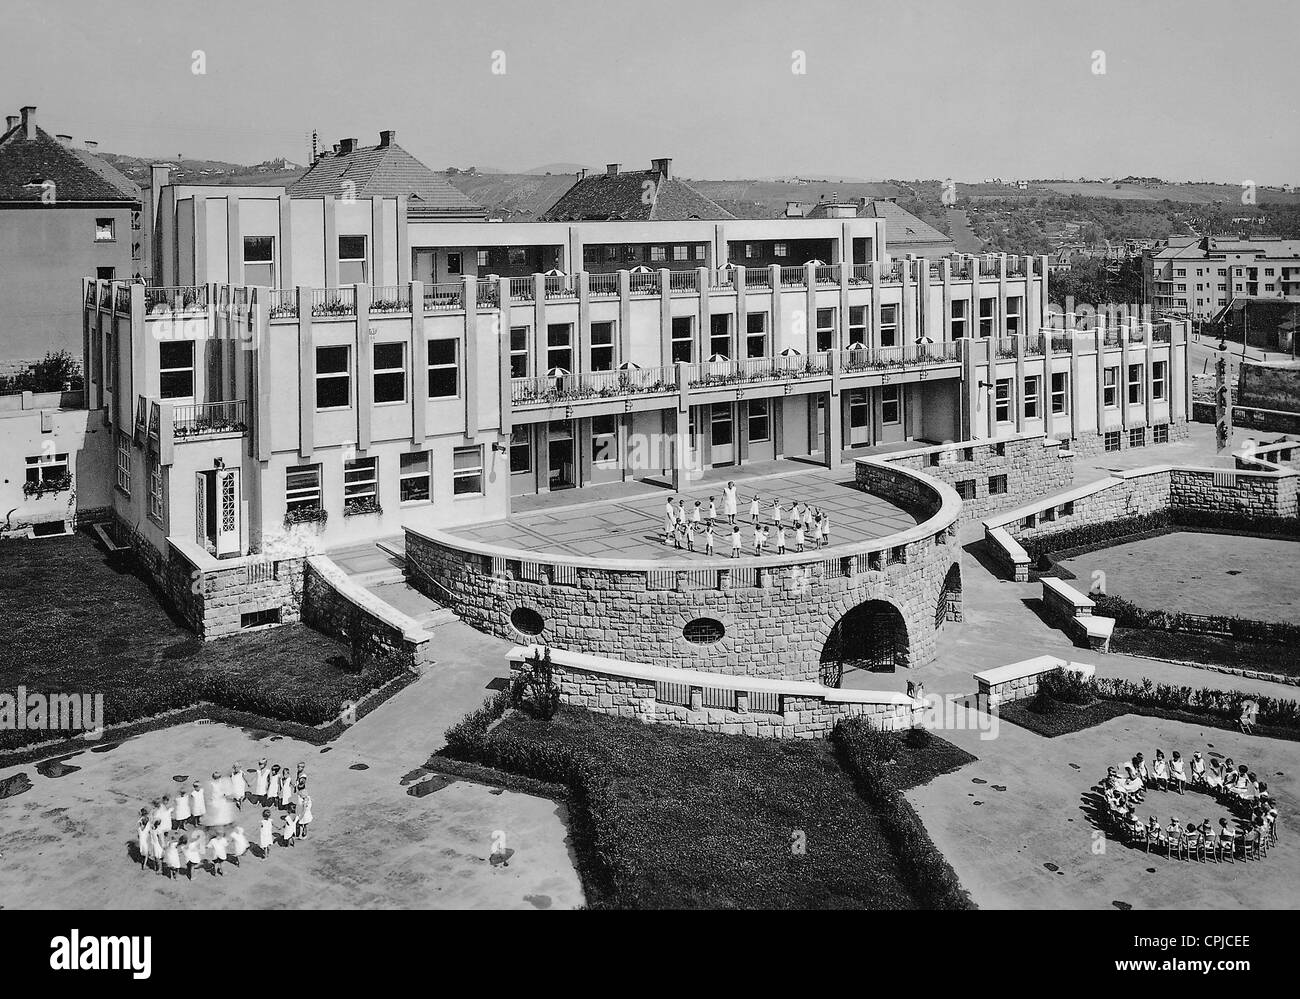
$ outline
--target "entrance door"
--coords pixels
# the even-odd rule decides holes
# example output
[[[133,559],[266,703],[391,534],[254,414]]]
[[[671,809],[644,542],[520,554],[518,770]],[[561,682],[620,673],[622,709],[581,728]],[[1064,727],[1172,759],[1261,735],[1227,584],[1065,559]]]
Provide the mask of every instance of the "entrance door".
[[[239,469],[216,469],[196,473],[196,542],[219,557],[241,554],[242,520],[241,516],[242,500]]]
[[[850,448],[871,445],[872,432],[871,407],[868,389],[854,389],[849,392],[849,438],[846,444]]]
[[[435,264],[435,251],[431,249],[413,249],[411,275],[413,280],[423,281],[426,285],[436,283]]]
[[[710,460],[713,467],[735,464],[735,430],[733,408],[731,403],[718,403],[711,406],[710,438],[711,446]]]
[[[576,461],[574,436],[571,421],[554,421],[548,427],[548,448],[549,486],[551,490],[570,488],[577,486],[575,470]]]
[[[811,414],[810,439],[809,451],[810,455],[820,455],[824,449],[824,442],[826,411],[826,398],[824,394],[817,394],[815,405]]]

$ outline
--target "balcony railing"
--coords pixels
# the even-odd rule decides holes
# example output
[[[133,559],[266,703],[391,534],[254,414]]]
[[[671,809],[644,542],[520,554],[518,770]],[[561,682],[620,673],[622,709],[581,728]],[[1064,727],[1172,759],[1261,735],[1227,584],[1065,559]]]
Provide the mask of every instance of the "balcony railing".
[[[695,270],[676,270],[669,273],[669,282],[670,292],[674,294],[695,294],[698,290],[698,276]]]
[[[849,281],[850,285],[869,283],[871,278],[871,265],[867,264],[856,264],[853,265]]]
[[[630,294],[635,295],[658,295],[660,291],[659,273],[655,272],[644,272],[632,271],[630,275]]]
[[[804,286],[806,283],[806,270],[802,267],[782,267],[780,270],[780,281],[782,286]]]
[[[499,306],[499,288],[496,280],[488,279],[481,279],[477,281],[476,304],[478,308],[495,308]]]
[[[665,394],[677,392],[674,368],[658,367],[654,368],[636,368],[611,371],[571,373],[563,375],[515,378],[511,382],[511,401],[516,406],[554,405],[646,394]]]
[[[572,275],[545,275],[544,280],[544,292],[547,299],[576,297],[577,291],[577,278]]]
[[[297,318],[299,313],[296,289],[283,289],[281,290],[272,290],[268,293],[269,313],[269,319]]]
[[[111,284],[104,284],[100,286],[99,301],[99,307],[105,309],[111,308],[112,301],[113,287]]]
[[[1160,324],[1153,327],[1153,342],[1162,343],[1170,343],[1172,339],[1172,327],[1167,324]]]
[[[509,277],[509,293],[512,301],[534,301],[534,284],[532,276]]]
[[[770,272],[767,268],[755,267],[748,267],[744,269],[744,280],[747,287],[770,287],[771,283],[771,276]]]
[[[372,300],[369,309],[370,313],[409,313],[411,309],[411,288],[409,284],[389,286],[377,286],[373,288]]]
[[[590,297],[617,297],[619,293],[618,278],[618,273],[594,273],[588,275],[588,286]]]
[[[336,316],[354,316],[356,312],[356,303],[355,288],[312,289],[311,298],[311,311],[313,317]]]
[[[89,308],[96,306],[97,286],[95,282],[91,281],[86,283],[86,292],[84,302],[85,306]]]
[[[1017,336],[995,338],[993,344],[994,354],[997,359],[1014,359],[1016,356],[1016,350]]]
[[[424,308],[426,312],[445,311],[453,311],[462,309],[463,286],[459,283],[427,284],[424,289]]]
[[[816,265],[814,269],[814,280],[817,285],[838,285],[839,281],[840,265]]]
[[[849,374],[881,371],[911,367],[924,367],[928,365],[954,363],[959,359],[957,342],[930,343],[891,347],[866,347],[859,349],[848,349],[840,352],[840,364],[842,373]]]
[[[114,310],[116,313],[129,315],[131,298],[130,286],[126,284],[118,284],[114,286]]]
[[[174,440],[180,441],[218,434],[247,432],[246,403],[243,399],[219,402],[174,406],[172,412],[172,430]]]
[[[208,285],[196,286],[152,286],[145,289],[146,312],[156,313],[162,310],[175,311],[204,310],[208,307],[210,299]]]
[[[770,381],[784,382],[829,376],[829,353],[822,352],[804,356],[800,355],[709,361],[687,366],[687,388],[709,388]]]

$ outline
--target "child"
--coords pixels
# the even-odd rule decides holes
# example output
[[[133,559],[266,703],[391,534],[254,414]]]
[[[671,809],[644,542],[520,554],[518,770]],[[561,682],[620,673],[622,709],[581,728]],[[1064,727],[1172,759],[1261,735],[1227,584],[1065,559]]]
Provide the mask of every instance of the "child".
[[[695,524],[693,524],[687,527],[686,534],[687,547],[688,551],[694,553],[695,549],[694,544],[694,536],[697,528]]]
[[[739,558],[741,553],[742,541],[739,524],[733,526],[731,541],[731,558]]]
[[[224,876],[223,865],[227,859],[228,853],[228,842],[224,833],[219,830],[209,841],[208,845],[212,856],[214,876]]]
[[[262,854],[262,859],[266,858],[273,843],[272,816],[270,808],[263,808],[258,837],[258,844]]]
[[[231,789],[231,798],[238,808],[242,810],[242,805],[247,793],[247,783],[240,765],[237,763],[232,766],[230,777]]]
[[[150,826],[148,843],[150,857],[154,860],[159,874],[165,874],[163,860],[164,856],[163,837],[160,820],[154,819]]]
[[[752,533],[753,551],[756,556],[761,554],[761,540],[762,530],[756,518],[752,525]]]
[[[775,528],[776,537],[777,555],[783,555],[786,551],[786,531],[784,525],[778,524]]]
[[[804,525],[802,521],[797,521],[794,532],[794,543],[796,552],[801,553],[804,551],[805,540]]]
[[[1183,761],[1178,751],[1174,751],[1172,755],[1172,760],[1170,766],[1173,784],[1181,795],[1184,791],[1187,780]]]
[[[711,557],[714,555],[715,538],[712,518],[706,523],[704,534],[705,552],[706,556]]]
[[[1198,750],[1194,754],[1191,763],[1191,780],[1194,785],[1206,784],[1205,764],[1201,754]]]
[[[296,838],[296,834],[297,818],[291,805],[284,818],[284,823],[281,832],[281,839],[285,846],[292,846]]]
[[[139,814],[137,826],[137,842],[142,872],[146,867],[149,857],[149,827],[148,808],[142,807]]]
[[[679,550],[682,548],[682,540],[688,537],[688,530],[686,522],[683,520],[677,523],[675,529],[675,541],[674,539],[675,548]]]
[[[281,769],[281,778],[279,799],[281,808],[286,808],[290,806],[294,789],[294,783],[288,772],[287,767]]]
[[[691,523],[693,528],[698,527],[701,523],[703,518],[702,513],[702,505],[700,501],[695,501],[691,516]]]
[[[676,514],[676,518],[679,528],[685,527],[688,519],[684,499],[679,499]]]
[[[814,519],[813,537],[814,549],[821,549],[823,538],[822,529],[822,521],[820,515],[816,515]]]
[[[206,807],[203,792],[199,783],[196,781],[192,783],[192,790],[190,793],[190,811],[194,826],[200,825],[202,819],[206,812]]]
[[[664,516],[664,540],[666,544],[673,540],[675,536],[675,527],[676,521],[672,496],[667,498]]]
[[[173,813],[174,827],[183,828],[188,824],[191,818],[189,793],[181,786],[174,795]]]
[[[186,866],[188,879],[192,882],[194,866],[202,866],[203,852],[199,833],[193,831],[185,842],[184,849],[184,858]]]
[[[236,826],[231,833],[229,845],[231,862],[238,866],[240,862],[240,858],[246,853],[249,847],[249,843],[242,827]]]
[[[717,519],[717,508],[714,496],[710,495],[707,508],[707,522],[711,527]]]
[[[313,819],[312,808],[312,799],[306,790],[305,781],[300,793],[300,813],[298,823],[298,839],[305,839],[309,826]]]
[[[255,778],[253,800],[260,805],[265,804],[268,792],[270,771],[265,758],[257,760],[257,767]]]
[[[738,501],[737,490],[734,481],[729,481],[723,490],[724,507],[724,511],[728,518],[729,524],[734,525],[737,512],[737,505]]]
[[[822,512],[822,535],[825,547],[829,547],[831,543],[831,529],[829,512]]]
[[[773,528],[779,528],[782,523],[783,517],[783,510],[779,498],[774,498],[772,502],[771,511],[771,517]]]
[[[752,499],[750,507],[750,517],[752,525],[757,526],[760,518],[761,502],[759,495],[755,495]]]
[[[170,796],[166,794],[159,799],[155,816],[159,821],[164,835],[171,831],[173,820],[173,811],[170,804]]]
[[[165,861],[168,878],[175,879],[182,865],[178,843],[179,834],[168,836],[165,848]]]

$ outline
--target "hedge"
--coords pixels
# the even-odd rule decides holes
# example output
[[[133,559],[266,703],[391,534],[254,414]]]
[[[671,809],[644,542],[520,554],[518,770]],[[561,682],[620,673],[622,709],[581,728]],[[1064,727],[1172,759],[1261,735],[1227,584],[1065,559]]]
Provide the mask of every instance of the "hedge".
[[[1150,629],[1230,636],[1234,639],[1300,646],[1300,622],[1272,622],[1226,615],[1207,615],[1146,609],[1119,596],[1103,593],[1090,593],[1095,614],[1115,619],[1118,628]]]

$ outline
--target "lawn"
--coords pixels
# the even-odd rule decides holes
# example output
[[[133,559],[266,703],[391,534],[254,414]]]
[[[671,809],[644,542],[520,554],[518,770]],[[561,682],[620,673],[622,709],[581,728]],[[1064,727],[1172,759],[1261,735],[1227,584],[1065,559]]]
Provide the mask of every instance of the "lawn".
[[[574,850],[590,906],[597,908],[787,909],[914,908],[930,903],[896,850],[886,814],[861,796],[831,743],[820,740],[780,741],[718,735],[564,708],[549,722],[514,711],[488,733],[484,731],[491,709],[469,724],[477,733],[467,740],[449,733],[448,753],[509,772],[562,785],[571,791]],[[902,784],[921,783],[972,758],[935,738],[926,749],[897,754],[893,766]]]
[[[1300,675],[1300,657],[1293,646],[1236,639],[1223,636],[1186,633],[1147,628],[1116,628],[1112,638],[1111,651],[1141,657],[1280,674],[1295,677]]]
[[[68,538],[0,543],[0,607],[5,608],[5,627],[0,639],[0,691],[13,691],[21,684],[30,692],[103,693],[105,724],[128,722],[203,701],[273,719],[315,725],[337,716],[343,701],[356,700],[388,678],[387,668],[349,669],[349,648],[303,625],[289,625],[204,643],[170,616],[154,592],[124,555],[110,556],[84,533]],[[0,751],[45,740],[50,733],[22,730],[0,732]]]

